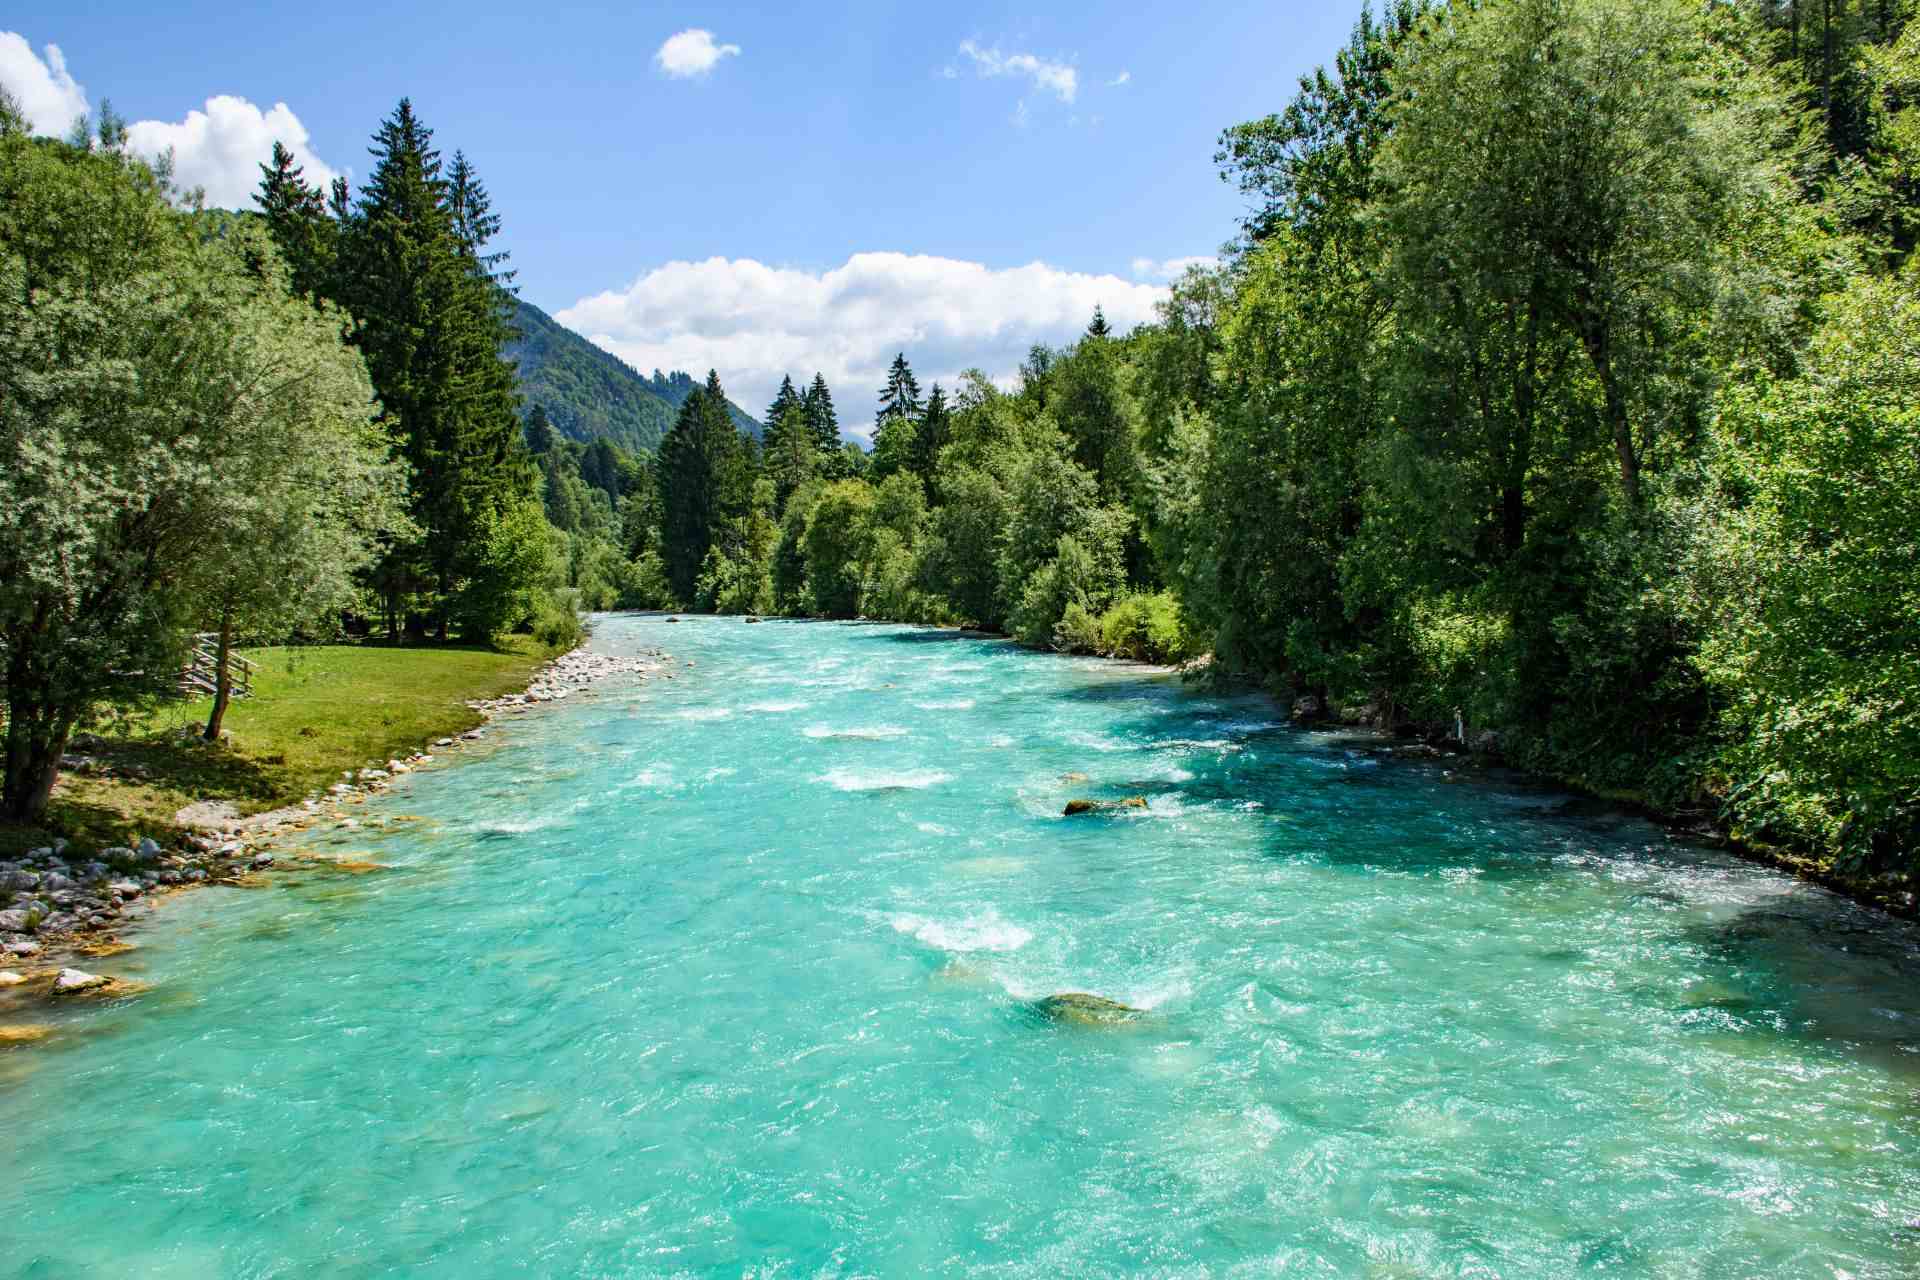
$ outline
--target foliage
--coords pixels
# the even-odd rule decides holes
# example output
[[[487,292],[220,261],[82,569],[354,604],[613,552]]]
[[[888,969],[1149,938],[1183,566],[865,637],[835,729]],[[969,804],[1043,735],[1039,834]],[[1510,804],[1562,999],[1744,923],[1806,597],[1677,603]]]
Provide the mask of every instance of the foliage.
[[[1696,661],[1721,700],[1727,811],[1738,824],[1781,840],[1809,843],[1853,865],[1874,867],[1911,854],[1920,818],[1920,408],[1920,307],[1911,278],[1861,281],[1835,302],[1798,378],[1760,380],[1728,397],[1719,462],[1723,509],[1703,528],[1694,587],[1709,626]]]

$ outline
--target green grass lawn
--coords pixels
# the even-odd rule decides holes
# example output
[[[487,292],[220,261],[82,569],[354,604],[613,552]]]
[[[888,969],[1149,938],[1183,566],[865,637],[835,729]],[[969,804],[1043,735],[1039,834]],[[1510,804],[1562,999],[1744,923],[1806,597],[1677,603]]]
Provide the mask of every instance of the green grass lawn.
[[[140,769],[146,778],[62,775],[42,829],[0,824],[0,853],[18,851],[63,834],[81,848],[124,842],[137,835],[164,835],[180,807],[201,799],[229,799],[243,814],[289,804],[340,779],[340,773],[411,753],[433,739],[473,727],[482,718],[463,703],[519,690],[550,653],[530,640],[517,636],[511,647],[499,651],[464,647],[403,647],[340,645],[247,650],[244,655],[258,664],[251,698],[233,700],[224,723],[232,738],[223,746],[200,745],[176,735],[181,727],[203,728],[211,700],[176,703],[101,735],[105,745],[73,748],[107,761],[116,772]]]

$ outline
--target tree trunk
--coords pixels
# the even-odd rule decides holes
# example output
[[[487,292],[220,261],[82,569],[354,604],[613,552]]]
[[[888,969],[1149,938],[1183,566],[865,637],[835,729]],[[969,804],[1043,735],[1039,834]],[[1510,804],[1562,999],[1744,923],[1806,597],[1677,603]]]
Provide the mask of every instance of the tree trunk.
[[[4,791],[0,804],[7,819],[34,825],[43,819],[72,728],[72,719],[55,714],[50,715],[28,701],[24,691],[13,691],[10,695]]]
[[[230,612],[223,614],[219,634],[217,652],[216,686],[212,710],[203,736],[207,742],[219,741],[223,719],[231,699],[231,647],[233,631]]]
[[[1640,503],[1640,462],[1634,444],[1624,398],[1611,365],[1610,333],[1604,320],[1581,325],[1582,338],[1603,391],[1606,417],[1613,439],[1620,468],[1623,492],[1630,507],[1638,507]]]

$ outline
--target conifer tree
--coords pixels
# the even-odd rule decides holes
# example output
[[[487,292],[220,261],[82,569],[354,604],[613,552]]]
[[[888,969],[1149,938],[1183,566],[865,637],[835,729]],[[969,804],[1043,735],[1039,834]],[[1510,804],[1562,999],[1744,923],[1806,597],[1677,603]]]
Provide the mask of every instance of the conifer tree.
[[[934,383],[916,432],[912,469],[924,479],[931,481],[940,450],[950,441],[952,433],[951,415],[944,390],[939,383]]]
[[[1095,338],[1105,338],[1110,336],[1111,329],[1104,315],[1103,308],[1097,303],[1087,330],[1087,336]]]
[[[802,401],[807,424],[817,448],[824,454],[838,453],[840,443],[838,422],[829,388],[821,373],[817,372]]]
[[[316,300],[328,296],[333,275],[336,225],[328,216],[323,192],[305,181],[302,168],[285,146],[275,140],[270,163],[260,165],[262,180],[255,198],[271,238],[288,268],[293,291]]]
[[[729,523],[747,515],[752,489],[751,460],[729,416],[717,374],[710,372],[707,382],[683,401],[674,426],[663,440],[655,462],[656,486],[661,497],[662,553],[673,592],[680,601],[692,601],[700,572],[708,553]]]
[[[546,454],[555,447],[558,437],[545,410],[536,404],[528,414],[524,430],[525,441],[529,452],[536,456]]]
[[[495,529],[509,510],[532,500],[534,476],[524,457],[513,367],[499,356],[506,336],[508,296],[496,277],[500,257],[483,251],[497,225],[471,167],[461,161],[457,203],[428,130],[405,98],[375,134],[373,170],[341,229],[337,292],[361,324],[356,336],[384,408],[397,422],[402,449],[413,471],[413,515],[422,532],[418,545],[394,547],[388,559],[414,564],[438,590],[433,612],[444,637],[453,600],[486,529]],[[407,579],[392,563],[381,576],[391,583]]]
[[[890,368],[887,385],[882,389],[876,421],[876,440],[880,429],[891,419],[911,424],[917,422],[921,412],[919,386],[902,352],[898,353]]]
[[[776,426],[781,422],[788,409],[801,404],[801,398],[794,386],[790,376],[784,376],[780,387],[765,416],[763,422],[769,444]]]

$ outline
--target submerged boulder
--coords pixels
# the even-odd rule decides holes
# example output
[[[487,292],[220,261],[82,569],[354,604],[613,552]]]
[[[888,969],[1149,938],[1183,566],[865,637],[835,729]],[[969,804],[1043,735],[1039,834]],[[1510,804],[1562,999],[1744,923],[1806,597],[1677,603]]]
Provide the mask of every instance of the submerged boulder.
[[[1079,1026],[1112,1026],[1125,1024],[1142,1016],[1144,1011],[1104,997],[1081,992],[1066,992],[1049,996],[1034,1002],[1033,1008],[1041,1017],[1056,1023]]]

